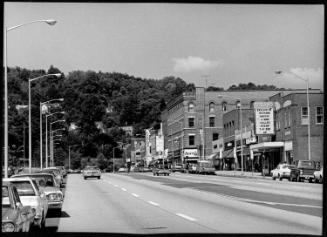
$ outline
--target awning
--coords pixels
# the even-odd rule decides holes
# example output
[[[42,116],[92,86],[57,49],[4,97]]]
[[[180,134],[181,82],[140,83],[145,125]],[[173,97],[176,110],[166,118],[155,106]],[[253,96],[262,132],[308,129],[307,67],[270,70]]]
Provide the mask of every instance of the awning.
[[[207,159],[219,159],[219,151],[218,153],[214,153],[207,157]]]
[[[250,148],[251,150],[256,149],[274,148],[279,148],[284,147],[284,142],[262,142],[264,143],[253,144],[255,145],[250,145]]]

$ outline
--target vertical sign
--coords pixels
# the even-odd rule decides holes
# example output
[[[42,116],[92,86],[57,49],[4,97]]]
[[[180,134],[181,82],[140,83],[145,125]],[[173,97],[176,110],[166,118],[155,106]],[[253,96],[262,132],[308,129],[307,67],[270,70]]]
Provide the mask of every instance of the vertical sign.
[[[260,134],[274,134],[274,115],[273,102],[254,102],[255,123],[255,130],[257,135]]]

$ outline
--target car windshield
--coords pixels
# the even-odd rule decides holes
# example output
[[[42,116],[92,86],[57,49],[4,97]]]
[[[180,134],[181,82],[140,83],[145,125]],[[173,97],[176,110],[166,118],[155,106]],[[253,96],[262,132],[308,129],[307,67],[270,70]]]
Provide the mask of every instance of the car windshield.
[[[9,195],[8,187],[4,186],[2,188],[2,207],[8,207],[10,206],[10,202]]]
[[[12,183],[16,188],[18,192],[19,196],[34,196],[36,195],[33,187],[31,182],[29,181],[13,181]]]
[[[55,187],[55,182],[52,175],[34,175],[30,176],[18,176],[21,177],[33,177],[38,185],[38,186],[43,187],[47,186],[48,187]]]
[[[298,165],[298,167],[304,167],[315,168],[315,163],[312,161],[300,161]]]

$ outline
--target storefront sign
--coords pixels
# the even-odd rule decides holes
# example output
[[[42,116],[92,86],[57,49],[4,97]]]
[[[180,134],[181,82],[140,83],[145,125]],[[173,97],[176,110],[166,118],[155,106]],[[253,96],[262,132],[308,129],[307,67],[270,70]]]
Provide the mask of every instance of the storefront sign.
[[[292,141],[285,141],[285,143],[284,147],[285,151],[292,151],[293,150]]]
[[[183,156],[186,157],[198,157],[198,150],[196,149],[185,149],[183,152]]]
[[[273,107],[273,102],[254,102],[255,120],[255,128],[256,134],[274,134],[274,130]]]

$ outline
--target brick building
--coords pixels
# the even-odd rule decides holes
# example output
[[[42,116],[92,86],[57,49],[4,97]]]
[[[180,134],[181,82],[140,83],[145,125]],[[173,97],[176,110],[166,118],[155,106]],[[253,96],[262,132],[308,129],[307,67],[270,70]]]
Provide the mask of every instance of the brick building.
[[[236,109],[238,104],[242,102],[242,109],[249,109],[255,101],[268,101],[270,97],[280,91],[233,91],[207,92],[201,87],[197,87],[194,92],[185,92],[177,98],[169,102],[166,109],[162,114],[163,127],[163,131],[165,138],[165,147],[168,151],[168,158],[171,163],[176,164],[182,164],[186,162],[195,162],[200,159],[211,159],[216,157],[217,153],[213,152],[214,149],[213,144],[223,137],[223,114],[229,111]]]

